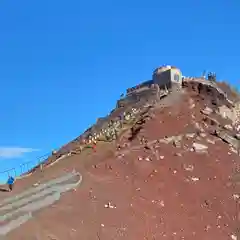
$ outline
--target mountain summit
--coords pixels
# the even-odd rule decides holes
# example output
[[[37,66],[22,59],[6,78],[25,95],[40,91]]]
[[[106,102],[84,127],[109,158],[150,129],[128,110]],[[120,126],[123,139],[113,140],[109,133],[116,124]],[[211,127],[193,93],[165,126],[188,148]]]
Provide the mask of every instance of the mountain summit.
[[[217,81],[215,73],[210,73],[206,76],[194,77],[183,76],[181,70],[173,66],[162,66],[154,70],[151,79],[128,89],[116,103],[116,108],[106,117],[97,119],[96,123],[77,138],[53,152],[51,156],[38,166],[17,180],[15,188],[11,193],[0,192],[0,207],[1,217],[0,236],[10,240],[30,239],[83,240],[153,239],[218,240],[238,240],[240,231],[240,169],[239,165],[240,155],[240,95],[226,84]]]

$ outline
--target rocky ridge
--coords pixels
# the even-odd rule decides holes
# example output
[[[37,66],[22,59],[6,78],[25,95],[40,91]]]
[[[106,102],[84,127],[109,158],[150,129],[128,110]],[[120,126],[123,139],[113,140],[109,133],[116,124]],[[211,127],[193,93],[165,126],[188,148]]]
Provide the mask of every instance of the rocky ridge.
[[[162,103],[160,99],[168,97],[169,98],[179,90],[170,90],[163,91],[159,94],[159,90],[151,86],[148,90],[144,89],[144,93],[141,97],[142,92],[138,89],[139,98],[133,103],[124,105],[113,110],[107,117],[97,120],[96,124],[87,130],[80,136],[68,144],[64,146],[57,151],[54,150],[52,160],[48,159],[47,164],[64,155],[75,154],[81,152],[85,147],[89,148],[89,145],[102,141],[107,142],[111,142],[115,140],[127,130],[133,128],[147,116],[149,117],[149,114],[154,107],[158,106]],[[239,148],[238,144],[240,128],[240,97],[234,98],[229,94],[229,96],[214,82],[210,82],[205,79],[199,78],[185,78],[183,82],[183,89],[191,93],[193,97],[201,98],[204,103],[205,108],[200,111],[205,115],[204,121],[209,121],[217,128],[214,134],[224,140],[224,139],[236,149]],[[222,120],[230,123],[223,126],[217,121],[218,117],[223,118]],[[214,117],[215,114],[216,119]]]
[[[34,184],[51,179],[61,173],[77,169],[83,176],[83,184],[73,194],[68,193],[53,209],[49,209],[40,214],[36,215],[36,219],[30,221],[8,235],[6,239],[34,239],[37,235],[37,239],[167,239],[216,239],[220,240],[231,239],[235,240],[239,239],[240,214],[239,210],[240,188],[239,145],[240,117],[239,113],[240,103],[238,98],[225,93],[224,89],[213,83],[200,78],[184,78],[182,89],[176,88],[164,90],[160,93],[155,85],[146,90],[142,98],[140,89],[135,102],[125,103],[111,112],[106,118],[98,119],[95,125],[73,141],[54,152],[42,165],[37,167],[20,180],[16,191],[20,191]],[[66,223],[59,228],[60,219]]]

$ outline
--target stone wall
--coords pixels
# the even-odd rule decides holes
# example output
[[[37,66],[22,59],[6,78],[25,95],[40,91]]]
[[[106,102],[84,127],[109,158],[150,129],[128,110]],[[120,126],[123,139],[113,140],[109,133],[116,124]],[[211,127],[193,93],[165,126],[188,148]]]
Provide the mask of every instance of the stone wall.
[[[121,100],[117,101],[117,108],[135,104],[142,102],[152,102],[158,98],[159,97],[157,94],[157,89],[153,88],[144,88],[146,89],[141,89],[143,90],[138,92],[134,92],[131,94],[127,95],[124,99],[119,99]]]
[[[160,89],[164,89],[165,87],[165,86],[170,89],[172,87],[171,76],[171,71],[169,70],[165,71],[159,73],[157,72],[153,74],[153,81],[154,83],[159,85]]]
[[[141,89],[146,88],[151,88],[149,87],[153,84],[153,80],[149,80],[147,81],[146,81],[135,86],[131,88],[128,88],[127,91],[127,95],[131,94],[138,91],[139,89],[141,92]]]

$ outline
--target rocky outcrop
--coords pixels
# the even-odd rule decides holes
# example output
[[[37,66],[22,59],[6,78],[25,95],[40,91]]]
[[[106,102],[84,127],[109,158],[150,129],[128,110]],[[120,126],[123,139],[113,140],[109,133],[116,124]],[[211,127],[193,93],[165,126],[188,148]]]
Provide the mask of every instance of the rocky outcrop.
[[[205,115],[211,115],[209,114],[213,113],[213,109],[212,109],[208,107],[204,108],[206,109],[201,110],[201,114],[202,113]]]
[[[218,129],[216,130],[215,130],[214,134],[218,137],[220,138],[225,142],[229,144],[236,149],[239,150],[240,146],[240,142],[236,137],[232,136],[226,131],[222,129]]]
[[[219,121],[214,118],[208,116],[204,116],[203,121],[209,125],[212,126],[218,126],[216,127],[220,126],[220,125]]]
[[[198,143],[193,143],[193,147],[192,145],[194,151],[198,153],[206,153],[208,148],[208,146]]]
[[[235,107],[230,108],[225,105],[222,106],[221,105],[218,109],[218,113],[224,118],[227,118],[231,120],[233,124],[236,124],[237,123],[239,118],[238,113],[235,108]]]
[[[143,84],[140,84],[135,88],[129,90],[125,97],[122,97],[117,103],[117,108],[113,110],[110,114],[105,117],[97,119],[96,123],[90,128],[85,131],[82,135],[59,149],[54,155],[49,158],[53,161],[64,155],[75,152],[80,152],[87,147],[92,146],[100,141],[111,142],[117,139],[126,129],[132,131],[132,136],[134,136],[140,128],[138,122],[147,118],[152,118],[149,114],[149,109],[153,106],[159,105],[161,107],[168,105],[166,101],[164,101],[170,97],[172,102],[172,97],[177,96],[178,89],[178,85],[172,84],[171,89],[162,89],[151,81],[148,81]],[[227,95],[218,87],[216,83],[210,82],[200,78],[185,78],[183,81],[183,86],[189,90],[195,92],[199,98],[204,100],[204,109],[200,111],[204,116],[202,125],[196,122],[195,121],[194,125],[198,133],[204,132],[203,126],[211,125],[213,130],[222,127],[218,121],[212,117],[217,113],[225,118],[229,118],[235,123],[239,120],[240,104],[237,105],[228,99]],[[221,131],[217,133],[220,138],[237,148],[238,147],[239,135],[233,136],[225,134]],[[176,138],[174,139],[164,139],[164,141],[171,141],[175,147],[180,148],[181,146],[181,140]],[[192,147],[198,152],[203,151],[204,147],[196,144]],[[193,99],[190,104],[192,109],[196,108],[197,103]],[[225,125],[226,130],[231,130],[229,126]],[[206,102],[210,102],[212,104],[206,104]],[[174,105],[177,101],[175,99]]]
[[[234,105],[232,101],[228,99],[227,95],[215,84],[204,79],[198,78],[185,78],[183,82],[183,87],[187,88],[191,91],[193,91],[200,95],[200,96],[205,97],[207,96],[207,100],[212,104],[216,106],[227,105],[225,106],[232,107]]]
[[[131,105],[133,106],[138,103],[141,102],[141,104],[143,104],[147,102],[153,103],[160,100],[161,98],[165,96],[169,93],[167,89],[163,90],[154,85],[150,86],[152,87],[140,89],[129,94],[124,98],[121,99],[117,101],[117,108],[120,108],[125,107]]]

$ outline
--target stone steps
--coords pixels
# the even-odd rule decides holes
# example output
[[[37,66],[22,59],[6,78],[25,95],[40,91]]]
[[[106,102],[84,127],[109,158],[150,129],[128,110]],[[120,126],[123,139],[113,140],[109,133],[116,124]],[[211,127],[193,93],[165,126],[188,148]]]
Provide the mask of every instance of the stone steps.
[[[60,199],[61,194],[75,188],[80,184],[82,180],[82,176],[77,172],[73,172],[63,176],[47,182],[48,183],[43,183],[36,187],[33,187],[21,193],[11,197],[5,199],[0,202],[0,238],[23,224],[33,217],[33,215],[35,212],[40,210],[51,205]]]

